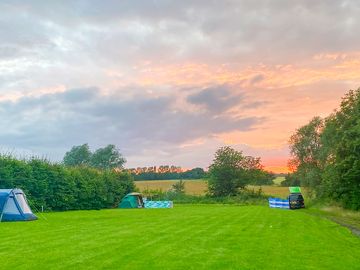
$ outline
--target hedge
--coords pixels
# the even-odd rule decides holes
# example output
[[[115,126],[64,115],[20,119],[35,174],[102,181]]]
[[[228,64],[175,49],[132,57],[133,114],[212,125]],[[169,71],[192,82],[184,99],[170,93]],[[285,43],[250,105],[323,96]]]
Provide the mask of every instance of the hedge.
[[[135,189],[133,178],[129,173],[110,170],[102,170],[86,167],[66,167],[60,164],[53,164],[46,160],[34,158],[27,160],[19,160],[13,157],[5,156],[0,156],[0,188],[21,188],[26,194],[33,211],[37,211],[43,207],[47,211],[55,210],[58,211],[70,210],[91,209],[111,208],[117,206],[123,196]]]

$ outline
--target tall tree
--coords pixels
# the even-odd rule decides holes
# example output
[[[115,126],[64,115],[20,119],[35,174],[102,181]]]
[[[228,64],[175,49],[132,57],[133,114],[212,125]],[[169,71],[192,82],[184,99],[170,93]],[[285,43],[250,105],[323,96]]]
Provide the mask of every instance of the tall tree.
[[[325,192],[327,196],[341,202],[345,207],[355,209],[360,209],[360,88],[357,90],[352,90],[348,92],[341,102],[340,109],[329,117],[328,117],[322,137],[324,147],[323,151],[326,157],[325,167],[323,172]]]
[[[66,152],[66,153],[63,159],[63,164],[66,166],[72,166],[89,165],[90,160],[92,155],[90,150],[88,144],[85,144],[77,146],[73,146],[70,151]]]
[[[124,163],[125,164],[126,160],[115,146],[115,145],[110,144],[106,146],[107,147],[97,149],[93,154],[90,162],[91,166],[96,168],[103,169],[123,168]]]
[[[314,117],[308,124],[298,129],[295,134],[291,136],[289,143],[290,143],[290,150],[292,158],[289,162],[290,167],[294,170],[296,170],[296,174],[300,179],[302,185],[309,186],[314,188],[318,187],[321,182],[321,167],[322,169],[321,154],[322,149],[321,146],[321,134],[324,127],[324,121],[319,117]]]
[[[317,195],[332,199],[340,203],[347,208],[360,209],[360,101],[360,89],[349,91],[342,100],[340,108],[324,120],[317,117],[313,119],[310,123],[297,130],[290,140],[291,153],[293,157],[290,163],[295,169],[295,173],[290,177],[288,182],[292,182],[296,181],[296,177],[300,179],[302,184],[310,186],[317,191]]]

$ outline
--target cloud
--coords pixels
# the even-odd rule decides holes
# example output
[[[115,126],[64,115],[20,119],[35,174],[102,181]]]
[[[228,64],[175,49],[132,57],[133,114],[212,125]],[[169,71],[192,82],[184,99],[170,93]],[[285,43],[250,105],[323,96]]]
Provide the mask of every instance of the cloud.
[[[220,113],[225,112],[230,109],[237,105],[241,105],[240,104],[244,97],[240,94],[233,94],[229,88],[225,86],[219,86],[217,87],[213,87],[204,89],[198,92],[187,97],[187,101],[193,104],[198,105],[203,105],[207,111],[215,113]]]
[[[252,84],[255,84],[260,82],[264,80],[265,78],[266,77],[262,74],[257,74],[259,75],[255,75],[252,79],[251,77],[250,83]]]
[[[174,109],[175,98],[171,96],[156,97],[146,96],[135,96],[126,100],[118,95],[102,95],[98,88],[85,88],[81,89],[71,89],[64,92],[42,95],[38,97],[24,97],[14,101],[0,101],[0,124],[9,128],[1,132],[0,137],[1,144],[14,146],[24,149],[40,150],[50,152],[50,148],[55,152],[58,158],[69,147],[76,144],[88,142],[95,147],[110,143],[114,143],[132,154],[142,151],[142,147],[155,148],[159,144],[180,144],[187,141],[205,137],[210,138],[218,133],[232,131],[245,131],[255,127],[262,119],[255,117],[234,118],[223,116],[217,116],[218,110],[211,110],[195,113],[184,110]],[[209,104],[216,105],[216,101],[209,98]],[[220,104],[219,108],[223,111],[224,105]]]
[[[0,2],[0,123],[3,128],[0,132],[0,142],[3,147],[27,149],[54,155],[55,160],[73,145],[88,142],[94,147],[115,143],[125,150],[129,160],[141,160],[149,162],[158,158],[188,161],[193,153],[177,147],[202,142],[196,149],[198,162],[203,162],[205,153],[209,155],[217,147],[227,141],[235,141],[237,145],[263,146],[263,152],[270,147],[283,147],[292,131],[317,114],[324,116],[335,108],[344,92],[350,88],[357,88],[360,83],[360,35],[354,35],[360,27],[360,3],[356,1],[301,0],[297,1],[238,0],[220,1],[171,1],[167,0],[147,1],[110,1],[102,2],[93,0],[57,1],[13,1],[5,0]]]
[[[3,1],[0,7],[6,15],[2,20],[2,32],[7,41],[5,45],[9,55],[14,54],[18,47],[28,50],[29,54],[36,50],[42,50],[36,57],[41,57],[42,52],[55,50],[60,53],[68,43],[68,49],[82,50],[85,55],[94,53],[100,57],[96,61],[110,63],[114,60],[130,62],[140,58],[152,61],[171,62],[185,60],[190,60],[205,63],[232,62],[254,63],[263,62],[290,62],[294,59],[300,60],[322,52],[357,50],[360,44],[360,39],[354,34],[360,26],[357,16],[360,10],[360,4],[355,1],[344,1],[329,2],[324,0],[310,1],[278,1],[274,3],[267,1],[257,1],[244,0],[238,1],[213,2],[209,4],[208,1],[107,1],[103,3],[92,1],[47,2],[39,1],[18,2],[14,1]]]

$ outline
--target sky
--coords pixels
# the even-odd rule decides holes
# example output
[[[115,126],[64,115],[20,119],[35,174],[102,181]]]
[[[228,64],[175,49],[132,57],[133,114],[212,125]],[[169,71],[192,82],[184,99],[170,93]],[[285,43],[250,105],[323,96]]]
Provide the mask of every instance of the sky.
[[[247,155],[260,157],[266,169],[276,172],[286,172],[289,155],[289,138],[298,128],[307,123],[315,116],[325,117],[338,107],[342,96],[350,89],[357,89],[360,85],[360,1],[331,0],[293,1],[286,0],[190,1],[145,0],[141,1],[32,1],[0,0],[0,152],[24,156],[36,155],[60,162],[63,156],[72,146],[88,143],[92,150],[114,143],[127,159],[126,167],[176,165],[185,168],[201,167],[206,168],[212,163],[216,149],[227,144]]]

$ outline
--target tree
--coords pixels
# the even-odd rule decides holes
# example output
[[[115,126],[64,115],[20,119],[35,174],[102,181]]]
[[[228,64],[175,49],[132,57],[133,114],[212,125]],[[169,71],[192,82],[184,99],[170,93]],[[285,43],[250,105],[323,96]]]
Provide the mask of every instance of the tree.
[[[322,135],[323,151],[325,158],[325,164],[323,172],[323,180],[324,195],[342,203],[347,208],[360,209],[360,119],[360,89],[348,92],[342,101],[339,110],[326,119],[326,125]]]
[[[181,177],[183,178],[190,179],[199,179],[204,178],[206,173],[205,172],[202,168],[198,168],[198,167],[181,173]]]
[[[285,180],[281,182],[281,186],[289,187],[290,186],[300,186],[300,181],[298,176],[294,173],[289,173],[285,176]]]
[[[123,168],[124,163],[125,164],[126,160],[115,146],[115,145],[110,144],[106,146],[107,147],[97,149],[93,154],[90,161],[91,166],[96,168],[103,169]]]
[[[321,156],[322,151],[321,134],[324,127],[324,121],[319,117],[314,117],[308,124],[298,129],[294,135],[292,135],[289,142],[290,146],[290,150],[292,158],[289,162],[289,166],[294,170],[296,170],[296,174],[300,179],[302,185],[311,187],[315,189],[318,188],[321,183],[322,155]]]
[[[84,144],[77,146],[73,146],[70,151],[66,152],[66,153],[63,159],[63,164],[66,166],[75,166],[88,165],[92,154],[91,153],[88,144]]]
[[[294,169],[294,174],[288,177],[287,182],[291,183],[300,178],[302,184],[309,186],[316,191],[316,195],[334,200],[341,203],[344,207],[360,210],[360,112],[360,88],[356,90],[350,90],[342,100],[340,108],[324,120],[316,117],[308,124],[297,130],[290,140],[290,147],[293,158],[290,162]]]
[[[176,183],[172,185],[172,189],[175,193],[180,194],[184,194],[185,192],[185,183],[181,178],[181,180],[176,182]]]
[[[250,183],[253,185],[270,185],[274,184],[273,180],[275,179],[275,175],[273,173],[265,171],[261,169],[255,169],[257,170],[252,170],[249,172],[250,178]]]
[[[247,183],[248,178],[244,166],[245,157],[241,151],[237,151],[227,146],[226,147],[222,147],[216,151],[214,160],[213,161],[209,168],[209,175],[208,186],[210,194],[217,197],[221,196],[236,195],[239,191],[239,189],[243,189]]]

